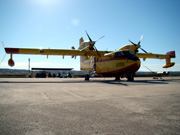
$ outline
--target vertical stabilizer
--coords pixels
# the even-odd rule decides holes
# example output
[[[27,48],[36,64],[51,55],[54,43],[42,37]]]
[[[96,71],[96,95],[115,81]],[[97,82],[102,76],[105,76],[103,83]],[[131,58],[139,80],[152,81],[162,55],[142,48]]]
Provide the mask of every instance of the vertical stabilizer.
[[[79,47],[84,41],[83,37],[82,36],[79,40]]]
[[[80,69],[83,70],[84,57],[85,56],[80,56]],[[81,48],[81,44],[85,41],[84,40],[82,36],[79,40],[79,50]]]
[[[93,62],[92,64],[92,59],[89,58],[91,57],[85,56],[80,56],[80,68],[81,70],[90,71],[92,68]],[[79,48],[78,49],[80,50],[85,47],[85,44],[83,44],[84,42],[84,40],[82,36],[79,40]]]

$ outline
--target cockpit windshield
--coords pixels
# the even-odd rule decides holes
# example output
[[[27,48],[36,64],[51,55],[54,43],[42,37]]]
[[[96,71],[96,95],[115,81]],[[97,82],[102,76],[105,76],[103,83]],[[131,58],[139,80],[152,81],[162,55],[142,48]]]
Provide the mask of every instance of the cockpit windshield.
[[[122,57],[125,58],[130,59],[135,61],[140,59],[133,53],[135,52],[129,51],[118,51],[120,52],[116,52],[114,56],[114,58]]]

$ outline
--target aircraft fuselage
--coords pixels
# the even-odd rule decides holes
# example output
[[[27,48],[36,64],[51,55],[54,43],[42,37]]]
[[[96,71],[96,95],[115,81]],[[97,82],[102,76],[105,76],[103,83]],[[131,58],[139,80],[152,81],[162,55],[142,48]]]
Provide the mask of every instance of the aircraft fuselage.
[[[92,71],[96,71],[94,72],[100,76],[109,77],[126,77],[130,74],[133,74],[139,69],[140,65],[140,61],[138,57],[131,51],[117,51],[113,56],[109,57],[81,57],[81,70]]]

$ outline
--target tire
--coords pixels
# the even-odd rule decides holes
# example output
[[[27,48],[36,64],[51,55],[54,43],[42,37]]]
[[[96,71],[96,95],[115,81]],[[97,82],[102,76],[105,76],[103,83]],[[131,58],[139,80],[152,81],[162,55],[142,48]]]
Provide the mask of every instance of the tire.
[[[115,76],[115,81],[119,81],[120,80],[120,76]]]
[[[85,76],[85,81],[89,81],[89,75],[87,73]]]
[[[129,74],[128,78],[127,76],[128,80],[126,81],[134,81],[134,74],[130,73],[132,74]]]

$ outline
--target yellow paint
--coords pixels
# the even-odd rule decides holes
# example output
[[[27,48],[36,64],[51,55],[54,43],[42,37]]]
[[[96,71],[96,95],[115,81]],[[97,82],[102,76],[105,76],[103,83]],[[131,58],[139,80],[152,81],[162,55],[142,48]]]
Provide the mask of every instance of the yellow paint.
[[[96,73],[98,74],[106,72],[111,72],[115,71],[120,70],[127,67],[132,65],[136,63],[140,66],[140,61],[135,61],[126,59],[120,60],[111,60],[111,58],[104,57],[100,58],[101,57],[97,58],[96,59]],[[86,59],[84,57],[84,62],[82,57],[81,59],[81,69],[87,71],[92,71],[94,67],[94,57],[90,57],[92,58]],[[100,62],[101,61],[103,62]]]

